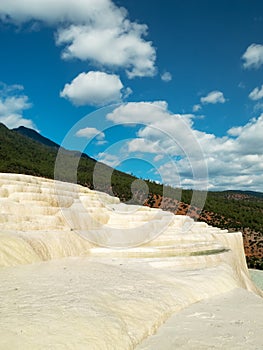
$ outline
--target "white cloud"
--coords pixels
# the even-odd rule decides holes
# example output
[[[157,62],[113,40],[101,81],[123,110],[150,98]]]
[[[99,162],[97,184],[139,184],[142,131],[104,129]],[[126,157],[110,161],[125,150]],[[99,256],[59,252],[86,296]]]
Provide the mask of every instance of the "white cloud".
[[[151,141],[143,138],[136,138],[128,142],[128,151],[130,152],[157,153],[161,150],[160,149],[158,145],[158,141],[154,142]]]
[[[0,82],[0,92],[2,96],[5,95],[10,94],[8,93],[14,94],[12,93],[22,91],[24,90],[24,86],[23,86],[19,84],[8,85],[3,82]]]
[[[212,91],[206,96],[201,98],[201,103],[204,104],[210,104],[225,103],[226,101],[222,92],[218,91]]]
[[[158,120],[163,117],[163,113],[167,110],[167,103],[164,101],[155,101],[153,102],[132,102],[124,104],[117,108],[111,113],[108,114],[106,118],[111,121],[115,123],[123,123],[121,124],[129,123],[133,124],[135,123],[139,124],[140,123],[149,123],[154,120]]]
[[[254,110],[257,112],[263,112],[263,103],[259,102],[255,104],[257,105],[254,106]]]
[[[249,98],[253,100],[258,100],[263,98],[263,86],[262,84],[261,88],[256,87],[249,95]]]
[[[19,85],[11,85],[9,86],[3,83],[0,83],[0,122],[4,124],[9,128],[17,128],[15,127],[23,126],[37,130],[32,120],[28,119],[24,117],[24,111],[30,109],[32,106],[27,96],[22,94],[23,86]]]
[[[258,69],[262,64],[263,66],[263,45],[257,44],[251,44],[247,49],[245,53],[243,54],[242,58],[244,62],[243,65],[245,69],[253,68]]]
[[[110,22],[119,18],[120,14],[125,10],[117,8],[111,1],[105,0],[55,0],[19,0],[13,1],[5,0],[1,0],[1,18],[6,19],[7,15],[11,20],[19,22],[25,22],[33,19],[55,24],[65,22],[78,23],[82,22],[83,23],[93,18],[98,21],[98,17],[103,14],[103,10],[108,11],[108,20],[104,14],[104,16],[107,22]]]
[[[151,42],[150,43],[141,38],[147,34],[147,26],[129,22],[125,20],[120,26],[111,28],[92,27],[85,25],[73,25],[65,29],[59,29],[56,41],[57,45],[67,45],[62,56],[65,59],[77,58],[81,60],[89,60],[107,67],[116,68],[120,67],[125,69],[129,78],[149,76],[153,76],[155,73],[154,63],[156,58],[156,54]]]
[[[153,76],[156,71],[155,67],[156,51],[151,42],[144,39],[147,35],[147,25],[129,21],[127,11],[122,7],[118,7],[110,0],[37,0],[18,0],[14,1],[6,0],[1,0],[0,15],[2,19],[7,19],[16,23],[23,23],[32,20],[40,21],[58,27],[56,38],[56,44],[65,46],[62,56],[65,59],[77,58],[81,60],[88,60],[96,64],[114,68],[124,68],[130,78],[148,76]]]
[[[162,183],[176,187],[180,188],[181,186],[182,185],[180,176],[178,170],[178,163],[177,163],[173,161],[167,161],[167,162],[163,164],[157,169],[156,173],[158,173],[161,177],[162,179]]]
[[[244,82],[240,82],[238,85],[238,87],[242,89],[246,88],[246,84],[245,86]]]
[[[97,72],[91,71],[87,73],[82,73],[77,76],[70,84],[66,84],[63,90],[60,94],[60,96],[68,99],[74,104],[79,106],[82,105],[89,105],[100,106],[116,102],[120,102],[122,97],[122,93],[123,85],[118,76],[113,74],[109,74],[102,72]]]
[[[231,136],[235,136],[233,137],[239,136],[240,136],[240,135],[242,132],[243,128],[241,127],[232,127],[232,128],[227,131],[227,133]]]
[[[117,108],[107,116],[107,119],[112,121],[117,124],[120,123],[125,125],[127,123],[139,124],[140,128],[135,138],[131,141],[127,141],[127,152],[134,153],[142,152],[154,155],[154,161],[159,161],[156,159],[167,158],[164,162],[170,160],[174,157],[184,157],[187,155],[191,160],[194,156],[202,162],[202,153],[192,129],[194,115],[182,115],[169,113],[167,103],[162,101],[148,103],[144,102],[132,103],[128,103]],[[204,168],[200,167],[201,172],[196,168],[195,176],[205,177],[205,171],[206,167],[203,161]],[[163,182],[168,183],[168,177],[166,177]],[[175,174],[171,174],[171,178],[175,178]]]
[[[99,161],[111,167],[116,167],[120,162],[119,157],[115,155],[107,153],[108,152],[102,152],[98,154],[97,159]]]
[[[133,92],[131,88],[130,87],[126,87],[128,88],[124,89],[123,94],[123,98],[125,99],[129,97]]]
[[[170,82],[172,79],[172,74],[169,72],[164,72],[161,76],[161,80],[165,82]]]
[[[263,129],[263,114],[257,118],[251,119],[247,124],[229,129],[226,136],[220,137],[197,130],[194,126],[194,116],[173,114],[169,113],[167,104],[163,101],[147,103],[145,102],[129,103],[116,108],[107,118],[115,123],[134,123],[140,124],[140,128],[133,140],[127,141],[127,152],[134,153],[142,152],[150,157],[154,156],[153,161],[157,162],[162,158],[161,165],[155,164],[156,172],[162,175],[162,180],[177,187],[179,175],[181,185],[189,188],[197,186],[203,186],[205,178],[206,163],[209,171],[208,185],[209,189],[217,190],[232,189],[244,189],[263,191],[263,145],[262,141]]]
[[[192,119],[195,115],[183,115],[177,114],[171,115],[168,110],[168,104],[164,101],[149,102],[151,103],[143,102],[136,102],[128,103],[117,108],[111,113],[107,115],[107,119],[117,124],[119,123],[124,124],[141,124],[142,126],[137,135],[139,138],[147,140],[147,142],[136,141],[137,150],[142,149],[150,151],[149,142],[155,145],[155,152],[160,153],[160,148],[157,149],[157,144],[162,148],[162,152],[178,152],[182,153],[181,147],[190,147],[192,135],[191,127],[193,123]],[[182,137],[187,137],[187,139],[183,139]],[[135,147],[135,143],[131,144]]]
[[[96,143],[97,147],[98,146],[104,145],[108,143],[108,141],[104,140],[98,140]]]
[[[261,175],[263,168],[263,145],[262,141],[263,127],[263,114],[259,117],[251,120],[245,125],[229,129],[227,134],[233,137],[225,136],[220,138],[213,135],[209,138],[206,137],[200,138],[199,132],[196,132],[198,140],[203,150],[209,171],[210,181],[211,188],[218,189],[247,189],[263,191],[263,180]]]
[[[197,104],[193,106],[193,112],[197,112],[202,109],[202,106],[199,104]]]
[[[157,154],[154,158],[154,162],[157,162],[163,159],[165,157],[161,154]]]
[[[88,139],[90,139],[96,136],[97,139],[101,141],[105,138],[105,134],[96,128],[92,127],[87,127],[82,129],[81,129],[76,132],[76,136],[80,137],[84,137]]]
[[[237,150],[239,154],[246,155],[263,155],[263,144],[262,140],[263,130],[263,114],[258,118],[254,118],[249,121],[245,126],[243,126],[239,136],[237,140],[236,139],[237,146]]]

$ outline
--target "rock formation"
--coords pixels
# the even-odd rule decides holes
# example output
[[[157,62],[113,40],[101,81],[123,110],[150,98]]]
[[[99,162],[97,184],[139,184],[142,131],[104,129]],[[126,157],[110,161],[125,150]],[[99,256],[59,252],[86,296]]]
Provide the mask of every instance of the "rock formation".
[[[161,210],[123,204],[116,198],[76,185],[18,174],[0,174],[0,279],[0,349],[133,349],[141,344],[140,349],[154,349],[153,345],[143,347],[142,341],[151,335],[175,313],[194,303],[241,289],[261,295],[250,279],[245,260],[241,233],[230,233],[193,220],[188,217],[166,213]]]

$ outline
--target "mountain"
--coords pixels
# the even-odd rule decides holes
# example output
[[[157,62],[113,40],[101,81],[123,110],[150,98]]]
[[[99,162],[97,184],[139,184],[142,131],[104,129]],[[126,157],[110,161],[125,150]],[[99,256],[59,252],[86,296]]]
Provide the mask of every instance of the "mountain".
[[[50,165],[55,160],[56,154],[56,150],[50,147],[46,146],[19,133],[9,129],[4,125],[0,123],[0,155],[1,159],[0,164],[0,171],[3,172],[19,173],[47,177],[52,177],[52,169]]]
[[[58,153],[59,145],[36,132],[34,130],[22,127],[16,129],[10,130],[3,124],[0,123],[0,172],[18,173],[45,177],[48,178],[54,178],[54,168]],[[73,166],[77,168],[77,183],[94,188],[93,177],[94,168],[97,163],[94,159],[85,154],[83,154],[78,151],[71,151],[62,149],[64,165],[62,163],[63,171],[58,179],[70,182],[76,180],[72,178],[71,172]],[[137,178],[135,177],[118,171],[104,164],[100,163],[100,170],[97,175],[96,184],[96,189],[115,195],[121,198],[131,198],[131,183]],[[111,179],[111,184],[107,184],[106,178]]]
[[[27,137],[40,143],[47,146],[57,148],[57,149],[60,148],[60,145],[43,136],[36,131],[32,129],[23,126],[19,126],[21,127],[15,128],[12,130],[15,131],[21,134],[22,135],[27,136]]]
[[[242,191],[232,190],[229,190],[221,192],[224,193],[237,199],[240,197],[246,198],[253,197],[258,197],[263,198],[263,193],[259,192],[251,191]]]
[[[263,268],[263,193],[247,191],[236,191],[208,192],[204,208],[199,208],[191,203],[192,195],[192,190],[180,190],[169,187],[165,189],[166,197],[163,196],[164,186],[151,181],[146,181],[150,193],[146,195],[139,188],[132,195],[131,184],[138,178],[114,169],[99,162],[100,171],[97,173],[95,185],[93,177],[94,168],[97,162],[86,154],[82,154],[78,151],[70,151],[63,149],[63,170],[58,179],[70,182],[75,181],[71,174],[72,170],[71,166],[77,167],[77,182],[82,185],[102,191],[119,197],[121,201],[133,204],[140,204],[163,209],[177,214],[188,215],[197,220],[206,222],[210,225],[228,229],[232,231],[242,231],[245,250],[250,267]],[[0,172],[18,173],[39,176],[49,178],[54,178],[54,168],[58,153],[59,145],[31,129],[21,127],[10,130],[0,122]]]

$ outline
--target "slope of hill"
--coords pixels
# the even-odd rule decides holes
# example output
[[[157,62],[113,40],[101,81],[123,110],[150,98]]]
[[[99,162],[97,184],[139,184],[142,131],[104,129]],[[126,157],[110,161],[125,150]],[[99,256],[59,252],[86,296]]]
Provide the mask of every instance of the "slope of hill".
[[[56,156],[56,149],[43,145],[38,142],[20,134],[18,132],[10,130],[2,124],[0,124],[0,155],[1,159],[0,166],[0,171],[3,172],[18,173],[49,177],[53,177],[52,163],[54,163]]]
[[[34,130],[23,126],[19,126],[21,127],[15,128],[12,130],[15,131],[29,138],[39,142],[40,143],[47,146],[53,147],[58,149],[60,146],[58,144],[43,136]]]
[[[58,144],[43,137],[35,131],[24,127],[12,130],[10,130],[4,125],[0,123],[0,172],[18,173],[38,176],[42,176],[48,178],[54,178],[54,169],[58,151]],[[96,189],[103,191],[112,193],[121,198],[126,200],[132,198],[131,189],[131,183],[137,178],[128,174],[115,170],[108,166],[100,163],[100,170],[96,183]],[[63,159],[65,163],[65,167],[62,180],[71,182],[71,175],[69,169],[71,164],[75,164],[79,159],[78,168],[78,173],[77,182],[90,188],[94,188],[93,179],[94,166],[98,163],[86,154],[82,154],[78,151],[71,151],[63,150]],[[104,178],[110,174],[111,176],[111,187],[105,184]]]
[[[198,207],[190,206],[192,194],[192,190],[183,190],[180,197],[179,189],[166,188],[167,195],[163,199],[163,186],[154,182],[146,181],[149,189],[148,199],[140,189],[131,194],[131,185],[137,178],[113,169],[100,163],[100,173],[96,183],[95,189],[118,196],[122,202],[130,201],[131,204],[142,204],[152,207],[160,207],[164,210],[170,211],[176,214],[188,215],[195,219],[206,222],[210,225],[228,229],[232,231],[242,231],[245,250],[249,267],[263,269],[263,193],[237,191],[209,192],[203,211]],[[54,178],[54,167],[59,145],[41,135],[35,131],[24,127],[11,130],[0,123],[0,172],[17,173]],[[85,154],[80,155],[79,151],[69,151],[65,150],[64,154],[67,165],[75,162],[80,157],[78,168],[78,183],[94,189],[93,176],[94,167],[97,162]],[[70,181],[70,172],[65,166],[61,180]],[[105,182],[105,176],[111,179],[110,185]]]

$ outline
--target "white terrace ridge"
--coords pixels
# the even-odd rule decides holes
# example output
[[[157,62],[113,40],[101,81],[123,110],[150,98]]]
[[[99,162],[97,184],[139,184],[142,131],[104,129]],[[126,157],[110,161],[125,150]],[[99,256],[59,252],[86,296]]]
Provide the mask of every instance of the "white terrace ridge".
[[[15,174],[0,174],[0,301],[0,349],[125,349],[134,349],[153,333],[171,316],[185,307],[198,301],[240,289],[261,294],[250,280],[245,260],[241,233],[231,233],[197,222],[185,216],[178,216],[156,209],[121,204],[118,199],[80,186],[31,176]],[[146,344],[145,349],[155,348]]]

